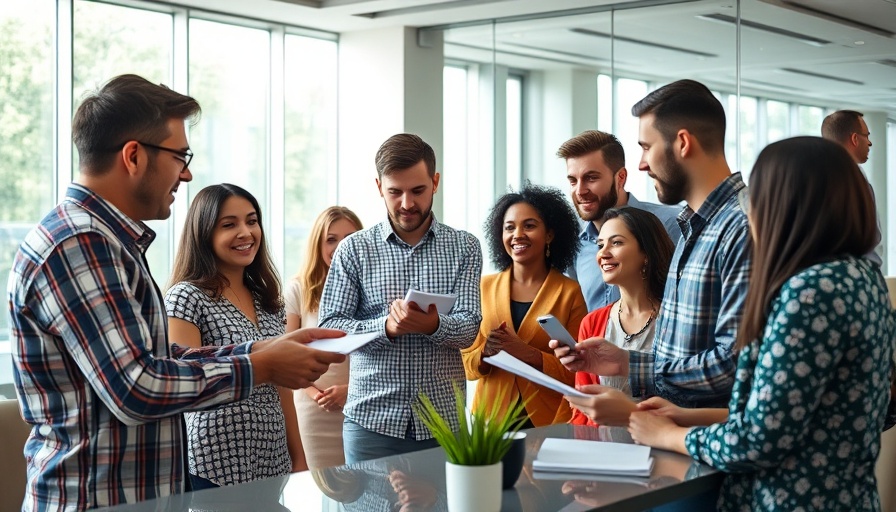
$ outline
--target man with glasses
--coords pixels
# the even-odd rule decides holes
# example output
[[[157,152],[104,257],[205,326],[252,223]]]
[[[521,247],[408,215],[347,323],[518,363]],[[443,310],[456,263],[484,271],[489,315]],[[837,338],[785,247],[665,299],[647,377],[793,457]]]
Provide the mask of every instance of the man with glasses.
[[[870,140],[870,132],[863,118],[863,113],[851,110],[839,110],[827,116],[824,120],[821,127],[822,137],[840,144],[845,147],[856,163],[861,164],[867,162],[872,144]]]
[[[270,383],[291,388],[306,387],[345,356],[314,350],[303,345],[312,339],[339,336],[339,330],[303,329],[278,338],[236,345],[188,350],[168,342],[166,315],[162,296],[147,267],[145,252],[156,235],[142,221],[168,218],[179,185],[192,179],[189,167],[192,156],[185,133],[185,121],[200,114],[197,101],[131,74],[116,77],[84,101],[74,116],[72,133],[80,157],[79,178],[68,188],[65,198],[26,237],[15,258],[8,289],[15,384],[23,416],[33,427],[24,449],[29,475],[22,510],[81,510],[146,500],[183,492],[186,484],[183,412],[246,399],[255,385]]]
[[[867,162],[872,144],[870,140],[870,132],[861,112],[850,110],[839,110],[829,115],[824,119],[821,129],[823,138],[836,142],[845,148],[856,163],[860,165]],[[881,244],[880,220],[878,215],[877,224],[877,236],[874,250],[865,255],[866,258],[875,263],[878,267],[882,267],[882,256],[883,248]],[[869,183],[868,185],[874,197],[874,190]]]

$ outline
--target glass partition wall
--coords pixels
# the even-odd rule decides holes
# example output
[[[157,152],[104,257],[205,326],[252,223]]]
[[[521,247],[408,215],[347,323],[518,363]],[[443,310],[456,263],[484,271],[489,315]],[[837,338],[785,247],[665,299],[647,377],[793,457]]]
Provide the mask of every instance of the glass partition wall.
[[[630,113],[633,104],[651,90],[683,77],[702,81],[716,93],[728,113],[726,153],[731,169],[742,171],[746,180],[758,152],[770,142],[797,135],[819,135],[822,118],[837,109],[853,109],[864,113],[873,144],[869,161],[861,166],[875,190],[885,245],[896,236],[887,236],[887,162],[892,160],[893,123],[896,109],[896,3],[866,0],[848,3],[825,0],[658,0],[623,2],[542,15],[503,18],[420,29],[444,32],[446,64],[445,127],[445,175],[445,218],[478,234],[494,198],[525,180],[567,189],[564,163],[554,154],[561,143],[583,130],[596,128],[616,134],[626,149],[627,189],[640,199],[657,200],[649,178],[637,170],[641,149],[637,146],[638,122]],[[517,163],[505,155],[517,142],[521,147]],[[884,274],[896,274],[896,257],[888,267],[885,259]],[[520,119],[520,129],[509,129],[508,119]],[[512,104],[522,105],[520,115],[509,112]],[[450,181],[466,185],[462,188],[449,186]],[[521,81],[509,84],[508,77],[517,77]]]

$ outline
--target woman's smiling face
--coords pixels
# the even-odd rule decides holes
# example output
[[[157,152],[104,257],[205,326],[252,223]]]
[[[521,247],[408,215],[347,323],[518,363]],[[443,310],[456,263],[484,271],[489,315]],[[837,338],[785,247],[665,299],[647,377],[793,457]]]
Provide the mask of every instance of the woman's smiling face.
[[[503,244],[507,253],[515,263],[526,264],[538,263],[545,264],[545,249],[554,236],[548,229],[538,211],[530,204],[523,202],[512,204],[505,212],[503,226]]]
[[[622,219],[617,217],[608,220],[602,225],[597,242],[599,248],[596,259],[606,283],[618,285],[635,280],[642,280],[641,272],[646,263],[646,256],[640,247],[636,239]]]

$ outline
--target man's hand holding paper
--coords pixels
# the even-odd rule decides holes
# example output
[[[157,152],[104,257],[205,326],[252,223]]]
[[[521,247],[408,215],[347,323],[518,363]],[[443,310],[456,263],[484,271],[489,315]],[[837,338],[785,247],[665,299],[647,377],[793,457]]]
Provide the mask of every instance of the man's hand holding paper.
[[[387,335],[391,338],[407,334],[413,334],[417,333],[431,335],[439,328],[439,315],[436,305],[430,304],[427,311],[422,310],[417,303],[399,299],[390,303],[390,309],[385,328]]]

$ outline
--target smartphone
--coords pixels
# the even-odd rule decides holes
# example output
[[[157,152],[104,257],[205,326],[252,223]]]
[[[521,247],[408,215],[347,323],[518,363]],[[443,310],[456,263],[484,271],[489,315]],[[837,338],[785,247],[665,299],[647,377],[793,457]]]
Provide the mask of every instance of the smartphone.
[[[575,350],[576,341],[559,321],[552,315],[549,314],[538,317],[537,320],[539,324],[551,338],[557,340]]]

